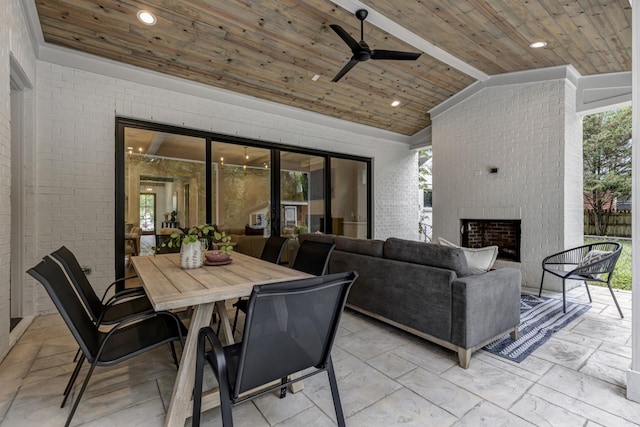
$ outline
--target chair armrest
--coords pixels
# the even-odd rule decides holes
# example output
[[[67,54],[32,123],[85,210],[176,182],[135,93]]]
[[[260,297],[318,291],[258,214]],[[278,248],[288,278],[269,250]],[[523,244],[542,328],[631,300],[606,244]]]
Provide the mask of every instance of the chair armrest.
[[[452,343],[468,349],[476,346],[520,324],[521,273],[519,269],[509,268],[502,268],[485,273],[458,278],[452,282]]]
[[[131,289],[126,289],[119,291],[114,291],[114,295],[109,299],[118,298],[138,296],[146,295],[143,288],[133,288]],[[101,301],[104,305],[109,303],[104,301],[107,297],[107,295],[111,289],[129,279],[139,277],[136,275],[118,279],[111,283],[107,288],[103,294]]]
[[[198,339],[198,350],[197,357],[203,360],[208,360],[213,364],[214,372],[219,384],[229,385],[227,374],[227,364],[223,346],[218,337],[210,326],[200,328]],[[206,340],[210,343],[212,349],[211,353],[206,353]],[[207,356],[207,354],[211,355],[212,352],[214,357]]]

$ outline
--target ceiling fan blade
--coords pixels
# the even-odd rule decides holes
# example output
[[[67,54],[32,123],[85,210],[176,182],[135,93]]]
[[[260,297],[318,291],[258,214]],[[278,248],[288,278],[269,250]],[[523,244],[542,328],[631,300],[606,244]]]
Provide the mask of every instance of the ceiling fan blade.
[[[331,82],[336,82],[342,78],[345,74],[359,62],[355,57],[352,57],[350,61],[346,64],[334,78]]]
[[[416,60],[420,57],[421,53],[406,52],[383,50],[372,50],[371,53],[370,59],[379,60]]]
[[[354,53],[357,51],[361,50],[361,47],[357,41],[347,32],[341,27],[332,23],[330,26],[342,39],[349,47]]]

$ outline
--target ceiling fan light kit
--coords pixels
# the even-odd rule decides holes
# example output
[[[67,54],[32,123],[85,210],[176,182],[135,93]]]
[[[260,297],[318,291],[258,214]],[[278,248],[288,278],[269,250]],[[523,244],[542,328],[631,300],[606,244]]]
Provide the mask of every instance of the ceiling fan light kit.
[[[384,50],[371,50],[368,45],[364,40],[363,28],[364,22],[368,14],[367,10],[361,9],[356,11],[355,15],[361,23],[361,30],[360,41],[358,42],[347,32],[343,28],[338,25],[332,24],[330,26],[351,49],[353,55],[350,60],[333,79],[332,82],[337,82],[350,70],[359,62],[363,62],[370,59],[375,60],[417,60],[422,53],[407,52]]]

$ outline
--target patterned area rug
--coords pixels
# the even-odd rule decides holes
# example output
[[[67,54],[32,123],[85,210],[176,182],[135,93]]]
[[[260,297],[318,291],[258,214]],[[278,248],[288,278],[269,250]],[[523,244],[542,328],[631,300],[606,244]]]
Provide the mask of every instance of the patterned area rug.
[[[522,294],[520,307],[521,321],[519,328],[519,337],[517,341],[512,340],[508,334],[484,347],[483,349],[493,354],[519,363],[549,339],[554,332],[560,330],[572,321],[589,310],[591,306],[566,301],[566,313],[563,313],[562,300],[545,297],[539,297],[527,294]]]

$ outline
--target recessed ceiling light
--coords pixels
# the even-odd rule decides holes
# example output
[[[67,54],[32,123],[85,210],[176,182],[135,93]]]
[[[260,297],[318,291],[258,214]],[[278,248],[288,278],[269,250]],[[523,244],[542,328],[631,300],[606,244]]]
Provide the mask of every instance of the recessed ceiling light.
[[[543,41],[538,41],[530,44],[529,47],[534,48],[542,48],[547,46],[547,42]]]
[[[317,81],[320,77],[320,75],[316,74],[312,77],[312,81]]]
[[[137,17],[139,21],[146,25],[154,25],[157,21],[157,20],[156,16],[152,13],[146,10],[141,10],[137,12]]]
[[[393,107],[396,107],[400,105],[400,101],[399,100],[395,100],[391,102],[391,106]]]

